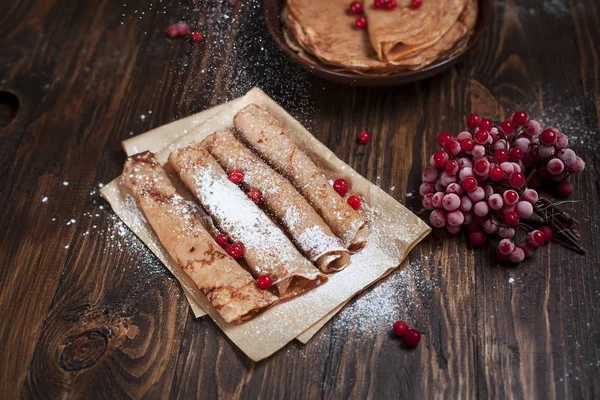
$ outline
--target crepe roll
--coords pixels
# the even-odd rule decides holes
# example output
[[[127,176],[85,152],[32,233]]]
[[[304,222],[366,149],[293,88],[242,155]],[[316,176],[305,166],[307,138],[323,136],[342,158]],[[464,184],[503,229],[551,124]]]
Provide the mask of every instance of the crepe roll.
[[[299,294],[327,280],[327,276],[310,263],[296,248],[281,229],[253,202],[245,194],[239,187],[230,181],[224,171],[213,157],[199,143],[173,152],[169,157],[169,161],[185,184],[212,218],[218,228],[230,237],[231,241],[243,244],[244,252],[243,257],[249,269],[255,277],[267,275],[271,278],[280,298],[288,298]]]
[[[191,207],[178,192],[152,153],[146,152],[134,155],[127,159],[121,181],[129,190],[166,251],[189,276],[223,318],[227,322],[240,323],[277,302],[278,297],[266,290],[259,289],[251,275],[244,269],[220,247],[202,225]]]
[[[234,117],[235,127],[245,140],[276,169],[286,176],[301,194],[305,197],[327,224],[333,232],[351,252],[359,251],[366,246],[366,230],[367,221],[338,194],[321,171],[310,158],[296,144],[289,134],[284,131],[281,123],[266,110],[255,104],[249,104]]]
[[[328,273],[341,270],[349,263],[350,259],[349,253],[340,240],[312,207],[285,178],[276,172],[236,138],[231,130],[225,130],[209,136],[201,143],[213,156],[225,170],[241,170],[244,174],[244,182],[249,188],[259,190],[262,195],[261,202],[285,229],[294,242],[306,257],[318,266],[323,272]]]

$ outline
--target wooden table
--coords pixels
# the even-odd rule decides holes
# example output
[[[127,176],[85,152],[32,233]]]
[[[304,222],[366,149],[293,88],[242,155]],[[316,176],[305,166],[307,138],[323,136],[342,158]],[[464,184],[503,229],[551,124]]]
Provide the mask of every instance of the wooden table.
[[[127,0],[115,1],[5,0],[0,17],[0,91],[14,93],[20,101],[16,118],[0,130],[0,355],[0,392],[3,398],[141,398],[194,397],[219,398],[600,398],[600,217],[598,139],[600,108],[600,20],[597,0],[495,1],[492,22],[482,41],[461,65],[439,76],[417,84],[387,89],[352,88],[320,80],[289,63],[267,35],[258,0],[229,5],[207,0],[195,9],[185,1]],[[209,318],[194,320],[177,283],[116,218],[96,190],[119,174],[125,157],[119,146],[124,139],[243,94],[256,84],[291,111],[340,157],[413,210],[421,213],[418,191],[421,170],[434,148],[438,131],[462,129],[464,116],[472,110],[500,118],[520,108],[572,135],[572,146],[587,162],[585,173],[574,179],[576,203],[566,205],[581,222],[582,243],[589,252],[585,257],[553,244],[513,269],[497,262],[491,248],[472,250],[463,236],[435,232],[412,252],[405,268],[354,301],[304,346],[294,342],[264,362],[252,363],[235,348]],[[201,46],[165,38],[166,26],[181,19],[199,23],[208,36]],[[390,334],[390,322],[403,317],[424,333],[421,345],[407,350]],[[9,120],[14,97],[0,94],[2,126]],[[355,135],[364,127],[373,132],[373,141],[364,148],[355,143]]]

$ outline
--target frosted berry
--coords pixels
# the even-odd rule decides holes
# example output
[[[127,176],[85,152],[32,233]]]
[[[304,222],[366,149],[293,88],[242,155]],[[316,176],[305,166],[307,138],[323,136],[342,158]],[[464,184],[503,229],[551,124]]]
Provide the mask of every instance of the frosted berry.
[[[479,217],[484,217],[488,215],[489,211],[489,207],[486,201],[479,201],[474,205],[473,210],[474,214]]]
[[[546,242],[545,240],[545,236],[542,232],[538,230],[534,230],[534,231],[530,233],[527,237],[528,242],[535,247],[539,247],[543,246]]]
[[[230,241],[229,237],[224,234],[219,234],[215,237],[215,241],[220,247],[225,248],[230,242]]]
[[[544,235],[545,243],[548,243],[552,241],[553,237],[553,232],[551,228],[547,226],[544,226],[539,229],[539,231]]]
[[[494,210],[499,210],[503,208],[504,202],[501,195],[497,193],[491,195],[488,199],[488,203],[490,207]]]
[[[496,234],[499,228],[498,224],[491,218],[487,218],[482,224],[482,228],[486,233],[491,235]]]
[[[469,234],[469,242],[474,246],[479,246],[483,245],[487,241],[487,237],[483,232],[479,231],[474,231]]]
[[[508,190],[503,193],[503,199],[505,204],[510,205],[516,204],[519,198],[519,196],[517,192],[513,190]]]
[[[258,203],[261,201],[262,197],[262,195],[260,191],[256,189],[250,189],[252,190],[248,191],[247,195],[254,203]]]
[[[526,189],[523,193],[522,195],[523,199],[527,201],[533,205],[535,205],[538,200],[539,197],[538,192],[532,189]]]
[[[519,216],[516,211],[512,211],[507,213],[506,213],[504,217],[505,224],[511,226],[517,226],[519,223]]]
[[[474,189],[474,190],[469,192],[468,195],[470,199],[474,202],[482,201],[485,197],[485,193],[484,189],[480,186],[479,186]]]
[[[452,226],[448,224],[446,227],[447,231],[451,234],[457,234],[462,230],[462,226]]]
[[[261,289],[265,290],[269,288],[273,285],[273,282],[270,276],[266,275],[263,275],[257,278],[257,286]]]
[[[523,243],[520,247],[524,252],[525,257],[530,257],[534,254],[536,247],[527,242]]]
[[[447,162],[445,166],[445,170],[448,174],[455,175],[457,174],[459,170],[459,166],[458,161],[454,160],[451,160]]]
[[[559,156],[559,158],[564,164],[567,169],[568,169],[572,168],[575,164],[577,160],[577,157],[575,153],[572,149],[566,149],[562,151],[562,152]]]
[[[460,144],[461,150],[467,152],[472,150],[475,144],[473,140],[471,139],[464,139],[460,141]]]
[[[555,145],[556,148],[559,149],[564,149],[568,147],[569,142],[568,138],[565,134],[559,133],[557,135],[557,139]]]
[[[425,182],[420,185],[419,192],[420,196],[424,196],[429,193],[434,193],[434,185],[431,183]]]
[[[514,113],[512,117],[512,121],[513,125],[518,126],[522,126],[527,124],[529,118],[527,113],[524,111],[519,111]]]
[[[459,143],[457,141],[453,139],[453,140],[446,141],[444,145],[444,149],[451,155],[453,156],[457,156],[461,151],[461,147]]]
[[[471,139],[473,138],[471,133],[467,131],[462,131],[456,136],[456,140],[460,142],[461,141],[467,139]]]
[[[347,202],[354,210],[356,210],[360,209],[361,205],[361,201],[359,197],[353,195],[353,196],[348,197]]]
[[[446,194],[443,198],[442,202],[443,208],[449,211],[456,210],[459,208],[460,204],[460,199],[458,195],[451,193],[450,194]]]
[[[473,130],[478,127],[478,126],[481,121],[481,116],[477,114],[471,114],[467,117],[466,122],[466,124],[469,129]]]
[[[365,29],[367,26],[367,22],[366,18],[361,16],[362,17],[357,17],[354,23],[355,27],[358,29]]]
[[[509,239],[505,239],[501,240],[498,246],[498,250],[501,254],[505,255],[509,255],[514,251],[515,247],[515,245],[513,241]]]
[[[344,179],[341,178],[334,181],[333,186],[334,190],[341,196],[345,196],[349,190],[349,186],[348,182]],[[437,171],[436,173],[436,179],[437,177]],[[432,181],[435,180],[434,178]]]
[[[438,173],[436,169],[431,166],[427,166],[424,170],[422,174],[422,178],[423,182],[435,182],[438,178]]]
[[[526,127],[525,132],[528,136],[532,137],[538,135],[541,131],[541,127],[538,121],[533,120],[529,120]]]
[[[472,150],[471,151],[473,157],[483,157],[485,154],[486,150],[484,146],[479,144],[475,144],[477,145],[474,145]]]
[[[177,33],[179,37],[183,37],[187,36],[190,32],[190,27],[187,23],[183,22],[180,22],[175,25],[177,30]]]
[[[515,233],[515,229],[513,228],[504,227],[500,227],[498,233],[498,235],[502,238],[508,239],[514,237]]]
[[[423,196],[422,204],[425,209],[430,210],[434,210],[435,208],[433,204],[432,197],[433,199],[433,193],[428,193]]]
[[[414,329],[410,329],[404,334],[403,339],[405,344],[412,347],[417,346],[421,339],[421,333],[418,331]],[[420,0],[412,0],[413,5],[414,9],[419,7],[414,7],[414,3],[418,1],[420,5]]]
[[[571,171],[575,173],[580,173],[584,170],[585,166],[585,163],[582,158],[578,157],[576,157],[575,164],[572,166]]]
[[[437,192],[433,195],[432,199],[433,205],[436,208],[443,208],[443,199],[445,196],[446,195],[442,192]]]
[[[360,132],[358,138],[359,143],[363,144],[367,144],[369,141],[371,137],[370,133],[368,131],[364,130]]]
[[[450,194],[452,193],[457,195],[460,196],[462,195],[464,191],[461,185],[457,183],[451,183],[447,186],[446,190],[446,194]]]
[[[539,138],[541,143],[548,145],[553,145],[556,143],[557,137],[557,132],[554,128],[550,128],[545,130],[540,134]]]
[[[232,258],[237,259],[243,257],[244,251],[243,247],[241,244],[237,243],[233,243],[226,246],[226,251]]]
[[[350,3],[349,9],[352,14],[359,15],[363,13],[363,7],[360,1],[352,1],[354,2]]]
[[[405,321],[399,320],[393,324],[393,330],[396,335],[397,336],[402,338],[408,332],[409,328],[409,327]]]
[[[526,219],[530,217],[533,213],[533,208],[532,204],[527,201],[519,201],[516,205],[516,211],[519,217],[519,218]]]
[[[537,154],[539,158],[546,159],[552,157],[555,153],[555,147],[551,145],[547,145],[541,144],[537,149]]]
[[[468,196],[462,196],[461,199],[461,203],[459,208],[463,213],[466,212],[470,211],[472,208],[473,204],[471,200]]]
[[[573,193],[573,187],[571,183],[569,182],[563,182],[558,185],[557,189],[560,196],[565,198],[569,196]]]
[[[448,227],[449,226],[458,227],[462,225],[464,222],[464,216],[462,212],[458,210],[455,209],[455,210],[448,212],[446,218]]]
[[[563,172],[565,168],[564,164],[561,160],[557,158],[553,158],[548,162],[547,167],[548,172],[553,175],[557,175]]]
[[[430,222],[434,227],[441,228],[445,226],[446,226],[447,220],[447,214],[445,210],[440,209],[436,209],[431,212],[430,217]]]
[[[167,35],[171,38],[175,38],[179,36],[177,26],[175,25],[170,25],[167,31]]]
[[[525,258],[525,253],[523,249],[519,247],[516,247],[510,255],[510,261],[514,263],[518,263],[522,262]]]
[[[238,170],[232,170],[228,173],[228,177],[231,182],[235,184],[239,184],[243,181],[244,175],[242,171]]]

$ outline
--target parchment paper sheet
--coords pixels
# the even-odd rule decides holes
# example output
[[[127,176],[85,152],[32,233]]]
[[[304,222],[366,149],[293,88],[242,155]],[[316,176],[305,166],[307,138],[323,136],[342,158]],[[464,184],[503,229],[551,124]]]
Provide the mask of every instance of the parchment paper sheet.
[[[250,358],[255,361],[266,358],[297,337],[304,342],[308,340],[346,303],[356,294],[388,274],[402,262],[413,247],[429,233],[430,229],[425,223],[381,189],[364,178],[338,158],[283,109],[259,89],[254,88],[243,97],[204,112],[125,141],[122,145],[129,155],[148,149],[158,151],[159,160],[164,164],[172,151],[203,139],[208,135],[218,130],[232,127],[235,114],[247,105],[254,103],[264,107],[282,121],[286,130],[323,170],[331,178],[343,177],[349,181],[352,191],[363,198],[363,210],[369,222],[368,244],[364,250],[352,256],[350,265],[341,272],[329,275],[329,281],[317,288],[294,299],[280,303],[250,321],[240,325],[226,324],[183,271],[165,252],[139,212],[132,209],[132,199],[116,179],[101,190],[102,195],[108,200],[116,214],[136,233],[161,260],[181,283],[196,316],[202,315],[201,309],[205,309],[229,338]],[[169,138],[177,139],[159,151],[160,147],[169,142]]]

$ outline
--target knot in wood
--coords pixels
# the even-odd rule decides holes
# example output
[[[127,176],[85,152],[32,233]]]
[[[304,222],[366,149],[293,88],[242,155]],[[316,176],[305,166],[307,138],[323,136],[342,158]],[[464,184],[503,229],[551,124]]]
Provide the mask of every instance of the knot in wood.
[[[61,353],[60,360],[60,367],[69,371],[75,371],[88,368],[95,364],[106,351],[108,340],[106,336],[103,332],[96,330],[90,330],[83,333],[67,343]]]

